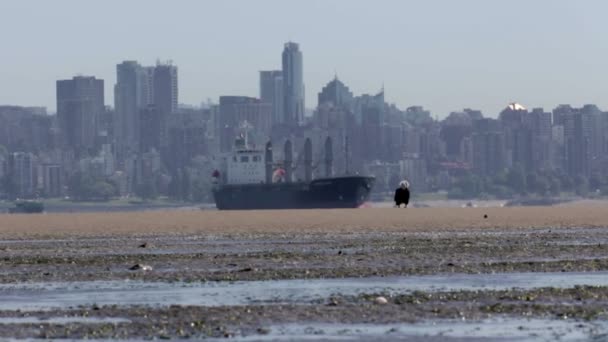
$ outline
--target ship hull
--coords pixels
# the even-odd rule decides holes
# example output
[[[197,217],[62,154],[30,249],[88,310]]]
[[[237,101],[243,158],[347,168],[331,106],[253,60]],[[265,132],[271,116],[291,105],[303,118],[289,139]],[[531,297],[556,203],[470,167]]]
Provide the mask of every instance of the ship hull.
[[[221,210],[247,210],[270,209],[307,209],[330,208],[356,208],[368,200],[374,181],[374,177],[354,176],[345,176],[313,180],[309,183],[302,182],[265,184],[221,185],[214,189],[213,193],[217,208]]]

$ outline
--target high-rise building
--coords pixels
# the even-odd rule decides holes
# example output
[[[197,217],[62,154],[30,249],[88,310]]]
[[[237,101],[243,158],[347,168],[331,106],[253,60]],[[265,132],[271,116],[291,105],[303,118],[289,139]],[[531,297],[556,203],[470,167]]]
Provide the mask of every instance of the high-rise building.
[[[61,196],[62,188],[61,166],[57,164],[42,164],[42,174],[44,194],[47,197],[57,197]]]
[[[339,80],[337,76],[326,85],[318,95],[318,105],[320,106],[324,104],[330,104],[336,107],[344,108],[344,109],[352,111],[353,104],[354,100],[352,92],[349,89],[344,83]]]
[[[594,173],[598,173],[602,171],[603,165],[602,161],[604,153],[603,143],[604,139],[604,133],[602,121],[602,112],[594,105],[586,105],[582,108],[574,108],[569,105],[561,105],[553,110],[553,139],[557,144],[554,154],[557,161],[555,164],[559,168],[566,171],[570,176],[583,176],[588,177]]]
[[[168,135],[170,155],[168,161],[168,168],[173,175],[178,169],[182,169],[190,164],[191,160],[195,157],[207,154],[206,125],[201,114],[196,112],[180,113],[171,116],[169,124]]]
[[[32,153],[18,152],[10,154],[9,163],[9,175],[13,189],[11,189],[12,195],[17,198],[30,198],[34,196],[35,182],[34,161],[34,157]]]
[[[604,156],[603,151],[603,143],[606,132],[603,128],[603,119],[601,110],[596,105],[588,104],[581,107],[581,113],[586,117],[587,127],[583,134],[586,134],[589,141],[588,146],[590,157],[589,171],[590,175],[602,173],[602,160]]]
[[[151,150],[160,151],[161,145],[161,140],[163,125],[164,123],[163,118],[155,105],[149,105],[146,107],[139,110],[139,128],[139,139],[138,143],[141,153],[145,153]]]
[[[599,129],[604,133],[603,136],[600,161],[602,170],[604,174],[608,171],[608,118],[608,112],[602,112],[600,115],[600,125]]]
[[[207,118],[206,129],[206,134],[208,138],[208,150],[210,155],[217,155],[220,151],[220,118],[219,105],[214,104],[203,110]]]
[[[326,103],[318,106],[313,115],[312,121],[314,126],[314,128],[326,130],[335,130],[346,129],[349,123],[348,120],[352,120],[352,114],[343,108],[334,106],[328,103]]]
[[[384,92],[383,90],[375,95],[364,94],[354,98],[354,110],[355,118],[358,123],[362,124],[366,121],[370,121],[370,116],[373,116],[375,121],[380,124],[385,122],[385,99]]]
[[[554,109],[552,113],[553,117],[553,125],[559,125],[563,126],[565,122],[565,118],[573,114],[574,113],[574,109],[569,105],[565,104],[561,104]]]
[[[263,102],[272,104],[272,118],[273,124],[277,124],[283,122],[283,112],[284,108],[283,101],[283,74],[281,70],[273,70],[269,71],[260,71],[260,100]]]
[[[153,91],[151,87],[153,80],[153,73],[150,72],[150,68],[143,67],[135,61],[125,61],[116,66],[117,72],[117,82],[114,88],[115,116],[113,121],[114,125],[114,133],[116,149],[121,159],[129,153],[139,152],[139,136],[140,132],[138,116],[141,109],[152,103],[153,99],[152,97]]]
[[[467,112],[451,112],[448,116],[441,124],[441,129],[440,134],[442,139],[446,144],[446,155],[451,158],[456,160],[463,156],[464,152],[462,149],[464,147],[463,140],[471,137],[473,121]]]
[[[302,53],[299,49],[299,45],[293,42],[289,42],[284,45],[282,56],[283,90],[284,103],[283,122],[284,124],[292,126],[296,125],[303,121],[305,106],[305,91],[303,79],[303,60]]]
[[[378,159],[381,147],[382,133],[382,126],[386,123],[385,118],[385,110],[384,93],[383,91],[375,95],[369,95],[365,94],[355,98],[355,118],[360,118],[361,126],[361,134],[360,139],[366,143],[361,148],[362,155],[365,160],[371,160]]]
[[[593,150],[593,126],[595,123],[595,117],[597,113],[592,113],[586,110],[579,109],[575,109],[572,114],[564,117],[564,142],[566,170],[570,176],[590,176],[592,170],[591,165],[594,157]]]
[[[77,76],[70,80],[60,80],[56,82],[57,113],[65,144],[79,153],[85,152],[94,148],[97,135],[97,119],[104,111],[104,81],[95,77]]]
[[[404,147],[403,126],[396,124],[383,124],[381,127],[381,135],[380,139],[383,149],[378,151],[378,156],[385,161],[394,162],[400,161],[405,151]]]
[[[502,128],[501,121],[488,118],[476,120],[473,123],[472,147],[473,157],[473,167],[478,174],[485,175],[494,175],[504,170],[507,163],[506,159],[505,140],[504,133]]]
[[[161,161],[166,165],[170,164],[171,156],[171,152],[169,146],[169,129],[168,124],[170,116],[177,113],[178,109],[178,72],[177,67],[173,65],[169,62],[165,63],[158,62],[153,70],[153,103],[160,118],[161,125],[160,136],[160,147]]]
[[[161,171],[161,163],[160,154],[156,150],[152,149],[149,151],[143,153],[135,159],[133,161],[133,172],[132,185],[141,185],[147,182],[155,182],[157,174]]]
[[[532,169],[533,171],[553,169],[554,162],[553,164],[552,125],[552,115],[550,112],[546,112],[541,108],[534,108],[529,114],[528,125],[531,129],[532,134],[531,141]]]
[[[153,103],[163,115],[170,115],[176,113],[178,108],[178,72],[177,67],[168,62],[169,63],[159,63],[154,67],[153,84]]]
[[[521,166],[524,170],[529,171],[532,169],[532,131],[529,122],[529,112],[525,107],[518,103],[511,103],[498,115],[501,122],[505,135],[505,144],[508,156],[508,158],[513,162],[508,164]]]
[[[54,120],[54,116],[47,115],[45,108],[10,106],[0,106],[0,144],[7,148],[8,150],[30,152],[47,150],[54,147],[55,142],[50,128],[55,124]]]

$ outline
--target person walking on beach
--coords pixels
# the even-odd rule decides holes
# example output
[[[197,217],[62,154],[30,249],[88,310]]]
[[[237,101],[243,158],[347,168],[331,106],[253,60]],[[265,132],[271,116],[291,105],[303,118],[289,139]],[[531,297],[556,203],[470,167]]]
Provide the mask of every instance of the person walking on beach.
[[[406,208],[407,208],[409,201],[410,195],[409,186],[409,182],[405,180],[399,183],[399,186],[395,191],[394,199],[395,203],[395,207],[400,208],[403,203],[405,209]]]

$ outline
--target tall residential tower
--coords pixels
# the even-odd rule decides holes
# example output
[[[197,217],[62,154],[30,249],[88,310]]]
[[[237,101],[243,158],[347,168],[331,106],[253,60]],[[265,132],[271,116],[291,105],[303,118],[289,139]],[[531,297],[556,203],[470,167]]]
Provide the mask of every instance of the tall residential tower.
[[[117,74],[117,82],[114,88],[115,116],[114,120],[114,131],[116,147],[119,156],[125,157],[129,154],[139,152],[140,131],[139,126],[139,113],[142,109],[151,104],[153,100],[152,96],[153,90],[151,87],[153,75],[149,68],[143,67],[135,61],[125,61],[116,66]]]
[[[78,152],[90,151],[95,146],[97,134],[97,121],[104,111],[104,81],[95,77],[77,76],[69,80],[60,80],[56,82],[57,114],[62,134],[66,145]]]
[[[302,54],[297,43],[289,42],[284,45],[282,56],[283,90],[284,104],[283,123],[290,126],[296,125],[303,121],[305,105],[305,91],[303,79],[303,59]]]
[[[163,63],[159,63],[154,67],[153,86],[153,103],[163,115],[170,115],[177,112],[178,104],[178,75],[177,66],[172,65],[171,62]]]
[[[260,71],[260,100],[265,103],[268,103],[272,105],[272,124],[283,123],[283,112],[284,108],[283,99],[283,74],[281,70],[273,70],[269,71]]]

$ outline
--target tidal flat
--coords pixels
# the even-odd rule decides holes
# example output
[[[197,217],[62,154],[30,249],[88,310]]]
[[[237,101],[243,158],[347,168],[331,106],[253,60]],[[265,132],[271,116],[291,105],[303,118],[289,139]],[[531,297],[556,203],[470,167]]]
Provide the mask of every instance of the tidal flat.
[[[608,228],[608,212],[602,208],[486,208],[315,210],[275,212],[218,212],[13,215],[0,215],[0,337],[16,339],[36,338],[75,339],[230,338],[244,340],[309,340],[313,339],[390,340],[409,338],[416,340],[522,340],[575,340],[608,337]]]

